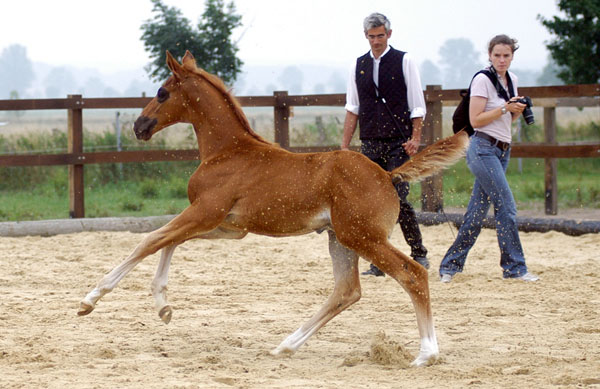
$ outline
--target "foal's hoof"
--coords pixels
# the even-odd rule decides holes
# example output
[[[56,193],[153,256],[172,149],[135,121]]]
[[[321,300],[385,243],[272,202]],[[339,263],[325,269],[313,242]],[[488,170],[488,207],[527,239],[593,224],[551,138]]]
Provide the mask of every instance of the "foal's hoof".
[[[416,367],[430,366],[433,365],[437,363],[439,359],[439,354],[435,353],[437,354],[423,355],[419,355],[411,364],[411,366]]]
[[[278,357],[288,357],[292,356],[295,352],[296,351],[288,347],[282,347],[281,345],[276,348],[270,351],[270,355]]]
[[[83,302],[81,302],[80,305],[79,311],[77,312],[78,316],[84,316],[90,313],[94,310],[94,306],[90,304]]]
[[[167,324],[171,321],[172,315],[172,311],[171,307],[167,305],[168,306],[164,306],[159,312],[159,316],[164,323]]]

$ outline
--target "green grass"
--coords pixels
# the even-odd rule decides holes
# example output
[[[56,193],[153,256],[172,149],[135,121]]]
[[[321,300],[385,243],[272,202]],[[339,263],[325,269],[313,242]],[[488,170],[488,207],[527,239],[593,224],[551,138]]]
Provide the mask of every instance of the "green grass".
[[[561,159],[558,163],[558,208],[600,208],[600,159]],[[522,168],[520,172],[517,159],[512,159],[507,170],[507,178],[519,209],[530,209],[543,208],[545,200],[544,175],[544,159],[522,159]],[[463,159],[444,172],[444,207],[465,207],[469,200],[474,179]],[[421,194],[420,185],[411,185],[411,192],[408,200],[419,208]]]
[[[180,213],[188,205],[187,192],[188,169],[174,170],[167,177],[157,173],[140,180],[116,180],[104,183],[97,180],[86,180],[85,201],[85,217],[95,218],[99,217],[150,216]],[[23,190],[0,190],[0,221],[39,220],[69,218],[69,207],[66,168],[62,167],[49,168],[45,173],[58,177],[43,184]],[[558,208],[600,208],[600,159],[565,159],[558,162]],[[523,159],[523,171],[519,172],[516,159],[511,161],[507,175],[519,209],[544,208],[544,161],[540,159]],[[468,169],[464,159],[444,172],[444,207],[465,207],[469,199],[474,178]],[[420,184],[412,184],[409,200],[420,210]],[[161,170],[157,165],[150,169],[154,173]]]
[[[95,218],[99,217],[150,216],[180,213],[189,203],[187,196],[187,178],[172,176],[162,180],[158,175],[156,180],[130,181],[119,181],[103,184],[86,184],[84,196],[86,217]],[[63,181],[53,181],[28,190],[0,190],[0,221],[39,220],[69,218],[69,202],[66,175]]]
[[[85,165],[85,217],[151,216],[180,213],[188,204],[187,195],[187,181],[198,165],[196,161],[167,162]],[[46,167],[0,167],[0,221],[59,219],[69,217],[68,169],[65,165]],[[558,159],[558,209],[573,208],[600,208],[600,158]],[[522,159],[522,171],[519,171],[517,159],[512,159],[508,169],[507,176],[519,209],[539,209],[544,207],[544,159]],[[0,153],[36,153],[42,150],[49,151],[66,148],[66,136],[57,130],[44,134],[5,136],[0,135]],[[463,159],[444,172],[444,206],[448,208],[455,207],[465,207],[469,200],[473,183],[473,177]],[[341,124],[329,119],[305,127],[294,139],[294,145],[325,144],[339,144]],[[600,126],[594,122],[582,125],[571,125],[559,129],[560,140],[600,140]],[[115,137],[109,133],[101,134],[92,134],[85,132],[85,151],[104,150],[114,150]],[[419,210],[421,189],[419,184],[412,184],[409,199]],[[136,147],[137,141],[130,135],[123,135],[122,142],[125,148]],[[541,130],[530,127],[526,136],[529,140],[539,140]],[[183,143],[167,146],[171,148],[189,148],[193,139],[184,138]],[[167,148],[165,138],[153,140],[152,148]]]

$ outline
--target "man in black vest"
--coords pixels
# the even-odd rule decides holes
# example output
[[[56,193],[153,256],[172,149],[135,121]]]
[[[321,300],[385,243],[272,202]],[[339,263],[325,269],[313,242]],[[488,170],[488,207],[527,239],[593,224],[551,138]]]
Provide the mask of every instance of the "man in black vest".
[[[373,13],[364,19],[364,31],[371,47],[370,51],[356,60],[349,77],[346,100],[346,114],[341,148],[347,150],[358,123],[360,128],[361,152],[384,169],[389,171],[401,165],[418,151],[421,138],[421,131],[426,111],[424,98],[417,66],[406,53],[392,48],[387,42],[391,35],[390,22],[385,16],[379,13]],[[400,212],[398,220],[406,241],[411,248],[411,257],[428,269],[427,251],[422,243],[422,237],[413,207],[407,200],[409,185],[406,181],[395,186],[400,198]],[[370,269],[362,274],[366,275],[385,276],[383,272],[372,264]]]

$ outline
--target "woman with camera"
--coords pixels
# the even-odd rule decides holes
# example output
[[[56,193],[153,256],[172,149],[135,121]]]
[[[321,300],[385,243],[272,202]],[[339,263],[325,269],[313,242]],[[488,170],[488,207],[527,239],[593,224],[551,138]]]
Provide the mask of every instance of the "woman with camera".
[[[477,239],[490,206],[493,204],[496,223],[496,229],[500,250],[500,264],[503,270],[503,277],[528,281],[537,281],[539,277],[528,272],[518,232],[516,217],[516,205],[505,174],[509,162],[511,145],[511,125],[523,112],[528,105],[529,100],[517,94],[517,77],[508,71],[514,54],[518,47],[516,40],[504,35],[498,35],[491,39],[488,46],[489,61],[492,65],[487,69],[498,78],[499,84],[505,91],[499,90],[485,74],[477,74],[472,81],[469,110],[470,122],[475,131],[471,138],[466,158],[468,167],[475,177],[472,193],[463,222],[455,241],[448,250],[440,265],[439,273],[442,282],[450,282],[455,274],[462,271],[469,251]],[[501,97],[499,92],[506,96],[514,96],[507,101]]]

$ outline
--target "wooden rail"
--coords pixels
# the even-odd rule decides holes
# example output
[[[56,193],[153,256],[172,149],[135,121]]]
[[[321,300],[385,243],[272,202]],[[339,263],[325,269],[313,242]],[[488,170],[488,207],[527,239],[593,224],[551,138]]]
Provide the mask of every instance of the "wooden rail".
[[[68,153],[25,155],[0,155],[0,166],[34,166],[69,165],[69,215],[73,218],[85,218],[83,172],[85,164],[199,160],[198,150],[159,150],[104,152],[83,152],[83,109],[124,109],[145,107],[152,98],[84,98],[80,95],[70,95],[65,99],[38,99],[0,100],[0,111],[67,109],[68,117]],[[534,144],[514,144],[510,156],[522,158],[545,158],[545,210],[547,214],[557,214],[557,181],[556,158],[600,158],[600,143],[586,144],[556,144],[556,107],[569,106],[583,107],[600,106],[600,84],[573,85],[519,88],[519,94],[530,96],[536,105],[544,107],[544,120],[545,142]],[[338,145],[328,146],[289,147],[289,120],[292,106],[345,106],[345,94],[297,95],[290,96],[286,91],[275,91],[273,96],[245,96],[237,97],[243,107],[274,107],[274,141],[293,152],[318,152],[338,149]],[[429,85],[424,92],[428,111],[423,132],[423,146],[430,144],[442,137],[442,106],[447,105],[456,105],[460,98],[458,89],[442,90],[441,86]],[[422,210],[426,212],[440,212],[443,208],[443,176],[439,174],[429,178],[422,183]]]

